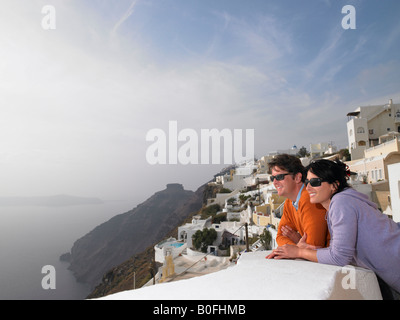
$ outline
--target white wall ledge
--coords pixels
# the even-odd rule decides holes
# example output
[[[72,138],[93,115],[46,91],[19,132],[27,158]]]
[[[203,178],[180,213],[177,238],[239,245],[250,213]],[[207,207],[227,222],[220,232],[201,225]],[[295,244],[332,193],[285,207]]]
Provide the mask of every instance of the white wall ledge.
[[[243,253],[236,265],[217,272],[190,279],[165,283],[110,295],[100,299],[119,300],[253,300],[306,300],[353,299],[378,300],[382,299],[378,283],[374,272],[361,268],[349,266],[343,267],[327,265],[300,260],[269,260],[265,258],[267,251],[250,253]]]

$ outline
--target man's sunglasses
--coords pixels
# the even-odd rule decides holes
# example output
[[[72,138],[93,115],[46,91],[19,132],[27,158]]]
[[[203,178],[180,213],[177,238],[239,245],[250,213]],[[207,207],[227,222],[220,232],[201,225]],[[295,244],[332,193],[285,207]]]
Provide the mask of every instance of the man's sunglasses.
[[[283,174],[279,174],[275,176],[271,175],[270,178],[272,183],[275,179],[278,181],[282,181],[285,177],[286,175],[290,175],[290,173],[287,173]]]
[[[321,186],[322,182],[326,181],[320,178],[313,178],[311,179],[306,179],[305,182],[304,181],[306,188],[309,183],[312,187],[317,187]]]

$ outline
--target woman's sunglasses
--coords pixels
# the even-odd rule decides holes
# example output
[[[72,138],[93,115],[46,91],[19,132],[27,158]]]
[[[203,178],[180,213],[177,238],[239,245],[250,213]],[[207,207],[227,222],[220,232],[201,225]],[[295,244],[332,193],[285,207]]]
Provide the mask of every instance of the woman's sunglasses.
[[[304,181],[306,188],[309,183],[312,187],[317,187],[321,186],[322,182],[326,181],[320,178],[313,178],[311,179],[306,179],[305,182]]]
[[[270,178],[272,183],[275,179],[278,181],[282,181],[285,177],[286,175],[290,175],[290,173],[287,173],[283,174],[279,174],[275,176],[271,175]]]

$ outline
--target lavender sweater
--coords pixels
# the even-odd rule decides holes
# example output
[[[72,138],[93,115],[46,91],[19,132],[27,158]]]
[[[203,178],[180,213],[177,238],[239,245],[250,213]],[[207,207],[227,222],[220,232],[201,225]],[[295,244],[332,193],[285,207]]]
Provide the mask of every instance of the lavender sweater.
[[[317,249],[317,258],[320,263],[343,266],[351,264],[372,270],[396,291],[400,292],[400,224],[396,223],[380,212],[377,208],[376,204],[370,201],[366,195],[358,192],[351,188],[347,188],[333,197],[327,214],[327,220],[331,238],[329,248]]]

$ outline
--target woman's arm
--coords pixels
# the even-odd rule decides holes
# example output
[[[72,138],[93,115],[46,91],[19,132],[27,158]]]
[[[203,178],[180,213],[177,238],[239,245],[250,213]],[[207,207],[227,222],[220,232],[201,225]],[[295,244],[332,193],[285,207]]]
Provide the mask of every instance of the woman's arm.
[[[339,199],[342,200],[331,204],[329,217],[332,233],[329,247],[318,250],[317,254],[317,258],[320,263],[334,265],[342,266],[350,264],[353,260],[356,250],[358,230],[357,211],[357,204],[353,201],[344,202],[345,199]],[[333,198],[333,202],[338,195]]]
[[[325,264],[343,266],[351,263],[354,256],[357,238],[357,217],[356,210],[348,203],[346,207],[341,203],[336,206],[330,208],[330,218],[331,228],[333,231],[331,242],[329,248],[322,248],[317,250],[313,250],[314,248],[289,245],[285,245],[277,248],[267,258],[282,259],[293,259],[300,258]]]
[[[317,248],[319,247],[308,245],[306,242],[307,234],[304,235],[300,240],[297,246],[293,245],[287,245],[281,246],[273,250],[273,252],[266,258],[273,259],[271,258],[278,259],[294,259],[299,258],[315,262],[318,262],[317,255]]]
[[[292,245],[284,245],[273,250],[273,252],[267,257],[269,258],[280,259],[295,259],[299,258],[315,262],[318,262],[317,255],[317,250],[307,249]]]

